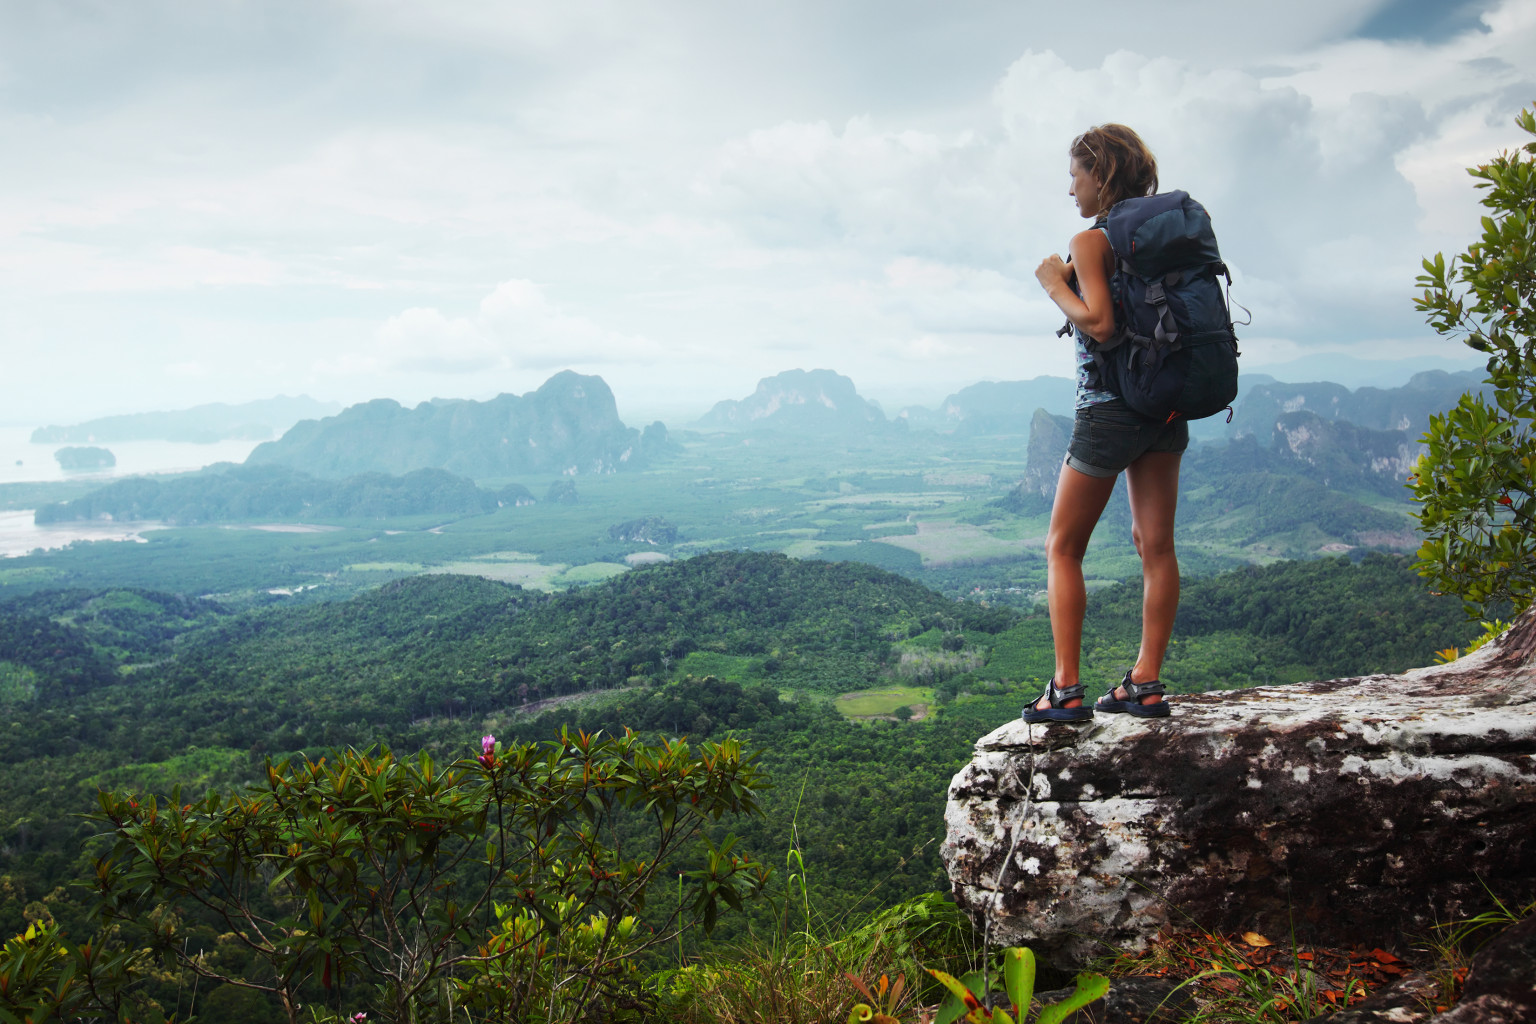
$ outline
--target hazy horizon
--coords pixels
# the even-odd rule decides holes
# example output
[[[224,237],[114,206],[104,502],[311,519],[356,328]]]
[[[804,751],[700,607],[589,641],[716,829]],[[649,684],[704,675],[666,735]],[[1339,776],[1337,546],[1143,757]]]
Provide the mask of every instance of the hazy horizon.
[[[1032,270],[1081,226],[1066,192],[1065,144],[1087,124],[1115,119],[1137,126],[1158,154],[1164,188],[1186,188],[1210,208],[1252,326],[1242,330],[1245,372],[1279,375],[1334,365],[1360,383],[1401,384],[1410,366],[1478,367],[1477,354],[1432,333],[1410,304],[1420,257],[1466,246],[1480,213],[1465,167],[1521,140],[1512,118],[1536,93],[1536,0],[1302,0],[1289,8],[1239,9],[1202,0],[1158,7],[1102,0],[1089,27],[1075,13],[988,0],[956,11],[917,3],[632,5],[610,2],[404,5],[342,0],[207,5],[163,0],[122,8],[0,0],[0,116],[13,158],[0,168],[0,422],[30,427],[298,393],[345,405],[385,396],[403,403],[529,392],[562,367],[605,377],[626,421],[695,417],[786,368],[834,368],[887,410],[934,403],[969,383],[1071,374],[1071,356]]]

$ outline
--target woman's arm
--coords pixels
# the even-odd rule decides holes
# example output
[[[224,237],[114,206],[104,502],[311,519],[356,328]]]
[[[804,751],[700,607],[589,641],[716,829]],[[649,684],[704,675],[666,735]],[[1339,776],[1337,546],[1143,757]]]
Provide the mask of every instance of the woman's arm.
[[[1070,244],[1070,265],[1054,254],[1043,259],[1036,272],[1037,279],[1051,299],[1074,325],[1095,341],[1105,341],[1112,337],[1115,329],[1114,316],[1109,280],[1112,251],[1103,232],[1097,229],[1089,229],[1075,235]],[[1081,297],[1071,289],[1071,279],[1075,272]]]

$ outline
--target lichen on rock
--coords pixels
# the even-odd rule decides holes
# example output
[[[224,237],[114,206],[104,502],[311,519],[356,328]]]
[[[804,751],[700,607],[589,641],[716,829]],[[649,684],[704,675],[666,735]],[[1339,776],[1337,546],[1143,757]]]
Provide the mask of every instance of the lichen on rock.
[[[951,782],[943,854],[959,904],[1001,944],[1024,944],[1068,970],[1108,947],[1139,947],[1164,927],[1262,932],[1323,944],[1387,944],[1484,905],[1485,882],[1507,900],[1536,897],[1536,613],[1527,613],[1499,640],[1459,662],[1407,672],[1174,698],[1176,711],[1165,720],[1101,714],[1082,726],[1007,724],[979,740],[974,758]]]

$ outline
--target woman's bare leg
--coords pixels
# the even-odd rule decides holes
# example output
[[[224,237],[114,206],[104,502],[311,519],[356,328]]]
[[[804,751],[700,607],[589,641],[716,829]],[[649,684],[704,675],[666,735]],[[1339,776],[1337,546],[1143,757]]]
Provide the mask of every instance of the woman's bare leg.
[[[1171,635],[1179,601],[1180,581],[1174,542],[1174,530],[1181,452],[1147,452],[1126,469],[1128,495],[1133,523],[1133,539],[1143,566],[1143,612],[1141,646],[1131,676],[1132,682],[1143,683],[1158,679]],[[1115,699],[1129,699],[1118,686]],[[1153,696],[1143,699],[1147,703],[1157,703],[1162,697]]]
[[[1058,689],[1079,683],[1082,632],[1086,601],[1082,561],[1092,533],[1113,490],[1115,479],[1090,476],[1063,464],[1060,474],[1046,544],[1048,568],[1048,608],[1055,652],[1055,679]],[[1068,701],[1066,706],[1078,706],[1081,701]]]

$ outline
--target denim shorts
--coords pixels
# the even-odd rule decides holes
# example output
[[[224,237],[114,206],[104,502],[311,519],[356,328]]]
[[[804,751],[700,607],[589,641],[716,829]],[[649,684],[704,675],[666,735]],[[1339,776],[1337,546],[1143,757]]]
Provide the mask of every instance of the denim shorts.
[[[1086,475],[1103,478],[1114,477],[1147,452],[1181,453],[1187,449],[1189,437],[1187,420],[1179,419],[1167,424],[1143,416],[1129,408],[1123,399],[1115,398],[1078,409],[1066,459],[1066,465]]]

